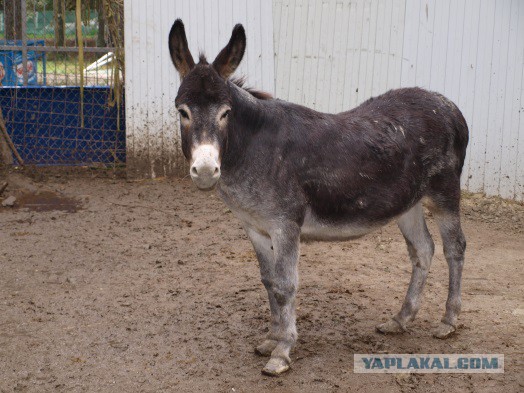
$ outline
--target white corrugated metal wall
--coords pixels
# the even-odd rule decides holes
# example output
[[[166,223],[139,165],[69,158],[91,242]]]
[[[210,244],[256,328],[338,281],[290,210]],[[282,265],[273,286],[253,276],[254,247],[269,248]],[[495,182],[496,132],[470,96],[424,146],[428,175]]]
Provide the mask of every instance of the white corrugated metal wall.
[[[205,51],[210,62],[228,42],[234,25],[240,22],[245,26],[249,44],[246,54],[237,74],[246,75],[248,84],[273,93],[274,88],[272,3],[266,0],[126,0],[124,4],[125,16],[126,104],[127,159],[128,173],[132,176],[150,176],[155,177],[180,172],[180,168],[185,168],[184,160],[179,147],[178,120],[174,104],[179,84],[179,77],[170,59],[168,47],[168,35],[175,18],[181,18],[184,22],[190,50],[197,62],[199,50]]]
[[[278,97],[306,105],[322,111],[335,112],[348,109],[370,97],[400,86],[420,86],[443,93],[457,104],[465,116],[470,128],[470,140],[463,178],[463,186],[473,192],[483,191],[490,195],[499,195],[505,198],[524,200],[524,0],[273,0],[276,90]]]
[[[158,175],[174,172],[183,165],[177,145],[178,133],[173,104],[178,84],[167,50],[167,34],[174,19],[181,16],[185,21],[191,48],[195,56],[198,48],[205,49],[211,59],[227,41],[233,25],[239,21],[247,26],[248,56],[239,73],[247,74],[250,84],[275,93],[277,97],[306,105],[323,111],[336,112],[348,109],[370,97],[400,86],[420,86],[441,92],[457,103],[467,119],[471,136],[463,179],[465,188],[519,200],[524,200],[524,77],[524,0],[361,0],[218,0],[156,0],[152,1],[126,0],[126,98],[129,166],[131,174]]]

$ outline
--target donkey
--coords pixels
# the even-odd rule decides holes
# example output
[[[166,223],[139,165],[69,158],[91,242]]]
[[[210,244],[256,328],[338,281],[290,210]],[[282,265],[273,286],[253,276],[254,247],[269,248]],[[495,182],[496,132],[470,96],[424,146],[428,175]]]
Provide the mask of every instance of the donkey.
[[[270,330],[267,337],[255,350],[258,355],[271,356],[262,373],[276,376],[290,368],[290,352],[297,339],[295,301],[298,283],[299,240],[339,240],[357,238],[395,219],[406,241],[412,268],[411,278],[405,299],[399,312],[375,329],[384,334],[403,333],[418,312],[435,245],[426,225],[422,203],[423,198],[437,220],[449,269],[449,289],[444,316],[433,335],[444,339],[455,331],[461,306],[461,280],[466,242],[460,224],[460,178],[468,141],[468,126],[458,107],[442,95],[417,88],[396,89],[369,100],[354,109],[336,114],[321,113],[299,105],[272,98],[267,94],[242,87],[242,82],[230,78],[242,60],[246,46],[246,35],[242,25],[237,24],[228,43],[210,65],[202,53],[196,65],[189,50],[183,23],[177,18],[169,32],[169,48],[172,61],[181,78],[181,83],[175,103],[180,115],[182,151],[189,163],[191,180],[202,190],[217,189],[220,196],[242,223],[254,248],[259,264],[262,282],[268,293],[271,316]]]

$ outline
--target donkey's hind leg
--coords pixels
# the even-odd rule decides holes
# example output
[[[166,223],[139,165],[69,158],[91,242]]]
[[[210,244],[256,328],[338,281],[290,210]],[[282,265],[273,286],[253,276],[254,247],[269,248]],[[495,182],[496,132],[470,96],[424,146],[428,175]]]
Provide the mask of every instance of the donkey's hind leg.
[[[436,211],[435,213],[443,243],[444,254],[449,268],[449,283],[445,314],[439,325],[433,333],[434,337],[443,339],[448,337],[455,332],[458,318],[461,308],[461,289],[462,273],[464,262],[464,256],[466,245],[466,241],[461,228],[459,212],[456,210],[452,211]]]
[[[462,273],[464,262],[464,257],[466,246],[466,241],[461,228],[460,217],[460,176],[455,172],[447,172],[441,175],[436,176],[431,180],[428,194],[429,202],[428,207],[435,217],[438,224],[443,243],[443,249],[449,270],[449,280],[448,295],[445,314],[439,325],[433,334],[437,338],[446,338],[455,332],[458,317],[461,307],[461,287]]]
[[[398,225],[405,239],[412,265],[412,273],[411,278],[406,296],[400,311],[386,323],[381,324],[376,327],[377,331],[385,334],[400,333],[405,331],[407,323],[414,319],[419,309],[423,290],[429,270],[434,252],[434,244],[425,222],[424,214],[421,202],[419,202],[399,218]]]

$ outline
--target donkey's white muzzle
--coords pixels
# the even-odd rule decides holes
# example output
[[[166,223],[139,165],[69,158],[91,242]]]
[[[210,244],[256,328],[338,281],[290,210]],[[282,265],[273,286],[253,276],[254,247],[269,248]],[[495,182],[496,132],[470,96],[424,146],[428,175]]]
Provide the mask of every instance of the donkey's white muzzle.
[[[193,181],[199,189],[203,189],[204,190],[213,188],[219,179],[221,174],[219,160],[219,153],[217,147],[207,144],[198,146],[192,153],[192,161],[190,169],[190,174]]]

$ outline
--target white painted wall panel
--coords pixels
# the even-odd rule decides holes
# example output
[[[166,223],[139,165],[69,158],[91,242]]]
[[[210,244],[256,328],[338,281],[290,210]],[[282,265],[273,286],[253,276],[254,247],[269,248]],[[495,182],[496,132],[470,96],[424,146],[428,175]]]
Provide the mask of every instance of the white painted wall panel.
[[[524,47],[524,32],[521,27],[524,22],[524,2],[517,0],[406,0],[406,10],[401,86],[419,86],[440,92],[455,102],[463,112],[470,129],[470,141],[464,169],[463,186],[472,192],[484,192],[489,195],[499,195],[505,198],[524,200],[524,166],[518,154],[523,151],[519,144],[524,137],[524,124],[518,119],[522,117],[522,93],[524,86],[522,78]]]
[[[518,108],[519,118],[519,135],[517,135],[516,164],[515,180],[516,178],[514,189],[516,198],[520,200],[524,200],[524,131],[523,133],[524,125],[524,60],[524,55],[520,53],[517,55],[517,59],[522,62],[517,64],[517,66],[521,65],[521,80],[520,99],[518,103],[513,100],[513,108]],[[524,19],[524,7],[522,3],[519,6],[519,27],[520,37],[524,37],[524,23],[522,22]],[[521,45],[521,52],[524,50]],[[503,152],[504,154],[508,154],[508,152]]]
[[[247,48],[244,60],[235,75],[245,75],[249,84],[274,94],[273,38],[272,2],[265,0],[125,0],[126,99],[126,121],[128,165],[128,173],[137,176],[163,176],[185,168],[179,145],[178,119],[175,113],[174,102],[179,85],[179,78],[171,62],[168,49],[168,33],[175,19],[180,17],[184,22],[191,52],[196,61],[200,49],[206,52],[209,61],[213,60],[220,50],[229,40],[233,26],[237,23],[242,23],[246,29]]]
[[[404,0],[383,1],[379,0],[273,0],[276,90],[278,98],[300,103],[318,110],[335,112],[345,110],[363,101],[373,95],[379,94],[389,87],[398,87],[400,80],[405,4]]]
[[[463,185],[469,185],[469,179],[471,156],[471,149],[473,142],[471,139],[472,131],[476,125],[474,119],[474,111],[476,84],[476,67],[472,66],[477,64],[478,46],[478,41],[480,25],[480,8],[478,0],[466,0],[465,5],[464,32],[462,39],[467,44],[463,46],[460,63],[460,87],[459,98],[457,103],[468,123],[470,131],[470,141],[468,147],[468,151],[463,170]],[[435,91],[444,91],[444,86],[434,86]],[[443,43],[439,53],[446,53],[445,44]],[[437,75],[441,75],[446,71],[439,70]]]

